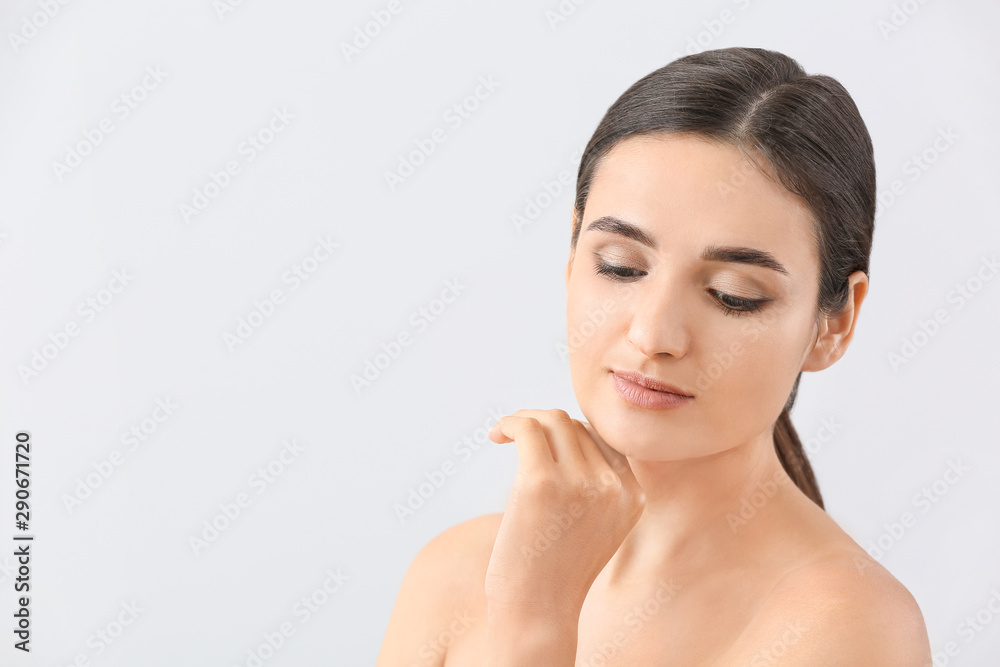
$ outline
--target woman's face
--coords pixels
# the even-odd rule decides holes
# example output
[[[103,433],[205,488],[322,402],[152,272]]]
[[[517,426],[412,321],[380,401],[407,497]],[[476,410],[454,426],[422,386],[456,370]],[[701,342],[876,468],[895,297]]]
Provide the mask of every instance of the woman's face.
[[[676,460],[715,453],[743,444],[769,429],[781,411],[816,339],[819,264],[813,217],[804,202],[753,167],[736,148],[691,135],[632,136],[618,144],[599,165],[591,184],[577,245],[567,268],[569,359],[574,390],[585,417],[607,443],[624,454],[639,460]],[[633,404],[620,395],[613,372],[636,372],[674,386],[694,398],[673,409],[657,409]],[[607,273],[597,273],[603,262]]]

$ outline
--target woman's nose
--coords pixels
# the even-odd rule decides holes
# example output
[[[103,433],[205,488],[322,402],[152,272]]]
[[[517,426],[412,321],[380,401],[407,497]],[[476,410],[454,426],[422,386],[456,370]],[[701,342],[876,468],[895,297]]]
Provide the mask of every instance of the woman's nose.
[[[680,358],[686,353],[690,338],[688,330],[687,317],[680,289],[658,284],[647,283],[635,291],[626,311],[630,317],[627,338],[634,347],[648,358],[655,358],[659,355],[666,354]]]

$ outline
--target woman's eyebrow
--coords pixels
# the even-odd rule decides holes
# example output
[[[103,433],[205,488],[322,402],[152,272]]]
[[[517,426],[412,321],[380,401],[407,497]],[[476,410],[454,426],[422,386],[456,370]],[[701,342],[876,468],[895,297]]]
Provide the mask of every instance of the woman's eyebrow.
[[[701,257],[703,261],[731,262],[759,266],[770,269],[785,275],[790,275],[787,269],[769,252],[755,248],[740,246],[707,246],[703,251]],[[595,230],[620,235],[640,243],[654,250],[658,247],[656,240],[641,228],[613,216],[603,216],[596,219],[589,224],[586,231]]]
[[[589,224],[586,231],[595,230],[621,235],[636,241],[652,249],[657,249],[657,244],[654,238],[637,226],[612,216],[603,216],[596,219]]]
[[[737,246],[707,246],[702,253],[702,259],[706,261],[733,262],[759,266],[773,270],[786,276],[790,275],[787,269],[769,252],[754,248]]]

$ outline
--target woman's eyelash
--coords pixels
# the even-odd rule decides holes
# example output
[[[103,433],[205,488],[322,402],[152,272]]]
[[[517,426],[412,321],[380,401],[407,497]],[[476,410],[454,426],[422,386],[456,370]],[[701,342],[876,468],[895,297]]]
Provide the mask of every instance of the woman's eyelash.
[[[634,269],[608,264],[600,260],[596,272],[600,275],[608,275],[611,279],[618,280],[624,280],[642,275],[642,272]]]
[[[767,300],[750,300],[732,296],[715,290],[708,290],[716,296],[716,301],[725,314],[739,316],[745,313],[750,313],[759,311],[761,307]]]
[[[743,314],[757,312],[768,299],[754,300],[740,298],[714,290],[708,290],[715,296],[716,302],[726,315],[739,316]],[[621,282],[627,282],[634,278],[641,276],[644,272],[632,268],[614,265],[599,260],[596,269],[597,275],[606,275],[609,279]]]

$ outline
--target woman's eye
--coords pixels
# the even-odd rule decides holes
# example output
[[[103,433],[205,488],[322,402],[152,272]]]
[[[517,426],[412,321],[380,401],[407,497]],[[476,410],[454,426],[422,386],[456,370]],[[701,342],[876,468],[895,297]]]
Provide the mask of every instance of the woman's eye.
[[[716,302],[726,315],[740,316],[745,313],[750,313],[759,311],[761,307],[768,299],[752,300],[736,297],[714,290],[708,290],[714,294]]]
[[[603,261],[599,261],[595,272],[600,275],[606,275],[613,280],[623,281],[643,275],[643,272],[632,268],[609,264]]]
[[[729,295],[710,288],[709,292],[713,295],[715,303],[728,315],[738,316],[759,311],[764,303],[771,299],[746,299]],[[609,279],[621,282],[627,282],[646,274],[643,271],[623,266],[613,265],[599,259],[596,268],[597,275],[606,275]]]

